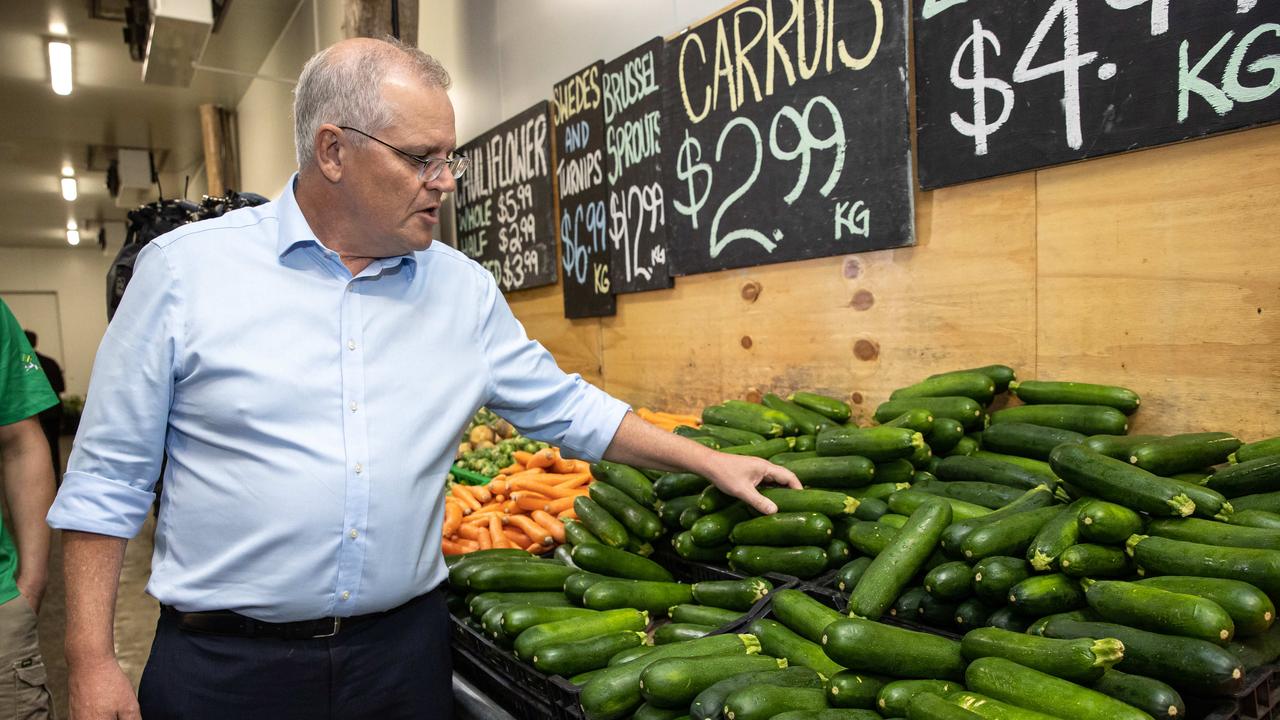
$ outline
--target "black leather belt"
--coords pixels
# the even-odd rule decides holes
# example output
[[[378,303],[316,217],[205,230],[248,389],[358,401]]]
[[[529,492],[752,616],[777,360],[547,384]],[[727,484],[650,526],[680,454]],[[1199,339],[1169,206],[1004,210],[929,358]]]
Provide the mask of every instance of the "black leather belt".
[[[261,621],[227,610],[192,612],[183,612],[167,605],[161,605],[162,613],[175,617],[181,630],[194,633],[249,638],[271,638],[287,640],[321,639],[332,638],[344,630],[368,621],[389,616],[423,601],[434,593],[443,591],[439,588],[389,610],[350,617],[328,617],[312,620],[276,623]]]

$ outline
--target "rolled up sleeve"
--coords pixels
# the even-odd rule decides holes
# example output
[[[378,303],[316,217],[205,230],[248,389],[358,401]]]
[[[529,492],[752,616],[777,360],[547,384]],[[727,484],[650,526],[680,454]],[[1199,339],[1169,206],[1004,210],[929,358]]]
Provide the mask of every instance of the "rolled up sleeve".
[[[551,354],[538,342],[530,339],[490,277],[484,294],[479,332],[489,371],[487,407],[505,418],[530,437],[560,446],[567,455],[594,461],[602,458],[630,406],[585,381],[579,374],[567,374],[559,368]]]
[[[182,337],[181,304],[177,277],[161,246],[152,243],[139,254],[131,283],[98,349],[80,426],[62,486],[46,519],[52,528],[131,538],[140,530],[155,496],[153,489],[160,471],[173,392],[176,360],[180,355]]]

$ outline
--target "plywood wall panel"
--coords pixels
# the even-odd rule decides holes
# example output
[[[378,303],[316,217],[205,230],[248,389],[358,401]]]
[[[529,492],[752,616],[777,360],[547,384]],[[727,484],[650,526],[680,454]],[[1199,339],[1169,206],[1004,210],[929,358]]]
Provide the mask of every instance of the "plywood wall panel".
[[[1040,377],[1123,384],[1141,393],[1145,404],[1133,423],[1138,431],[1170,432],[1208,430],[1234,431],[1249,439],[1280,433],[1280,301],[1280,127],[1270,127],[1039,172],[1038,363]]]
[[[597,319],[569,320],[563,317],[563,288],[558,284],[508,294],[507,300],[514,313],[524,326],[529,337],[539,341],[552,353],[560,367],[567,372],[581,374],[584,379],[598,386],[603,386],[602,359],[600,348],[600,327]]]

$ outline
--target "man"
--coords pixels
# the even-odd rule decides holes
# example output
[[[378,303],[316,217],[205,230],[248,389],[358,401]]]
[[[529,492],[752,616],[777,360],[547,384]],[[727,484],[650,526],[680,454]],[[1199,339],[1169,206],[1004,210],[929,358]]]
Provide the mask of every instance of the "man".
[[[0,299],[0,463],[3,467],[5,501],[13,521],[12,535],[0,518],[0,709],[17,717],[38,720],[51,717],[52,707],[37,635],[37,616],[47,581],[50,532],[43,519],[53,500],[55,489],[49,451],[36,415],[58,402],[17,322],[7,305]]]
[[[79,720],[138,717],[139,706],[113,654],[112,615],[124,546],[143,523],[163,451],[168,455],[149,593],[162,602],[161,619],[139,692],[142,716],[170,718],[448,718],[451,705],[447,618],[441,584],[446,575],[440,551],[443,485],[458,434],[479,405],[487,405],[530,434],[562,446],[567,454],[699,473],[766,513],[777,508],[754,489],[763,480],[799,486],[793,474],[762,459],[725,455],[651,427],[610,396],[557,368],[549,354],[524,334],[488,273],[455,250],[431,241],[444,194],[453,191],[466,160],[451,155],[456,146],[448,75],[437,62],[414,48],[359,38],[323,50],[303,68],[295,95],[295,132],[299,169],[278,201],[179,229],[152,242],[140,255],[135,274],[99,350],[79,436],[49,522],[64,532],[72,714]]]
[[[61,485],[61,464],[60,437],[62,432],[63,412],[61,402],[57,402],[53,406],[39,413],[39,421],[49,446],[56,484]],[[30,330],[24,330],[25,335],[54,393],[60,398],[66,387],[61,368],[53,358],[38,352],[38,335]]]

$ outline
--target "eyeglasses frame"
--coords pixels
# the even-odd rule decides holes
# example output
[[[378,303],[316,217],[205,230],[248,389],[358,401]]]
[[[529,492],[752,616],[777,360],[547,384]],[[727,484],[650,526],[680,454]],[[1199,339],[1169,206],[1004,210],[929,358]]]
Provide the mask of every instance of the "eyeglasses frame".
[[[336,126],[341,130],[354,132],[372,140],[421,165],[418,174],[418,179],[422,182],[431,182],[438,178],[447,165],[451,174],[455,179],[461,176],[469,166],[470,159],[466,156],[458,153],[452,153],[450,157],[433,157],[413,154],[380,139],[364,131],[348,126]],[[427,167],[433,163],[437,163],[435,172],[427,178]]]

